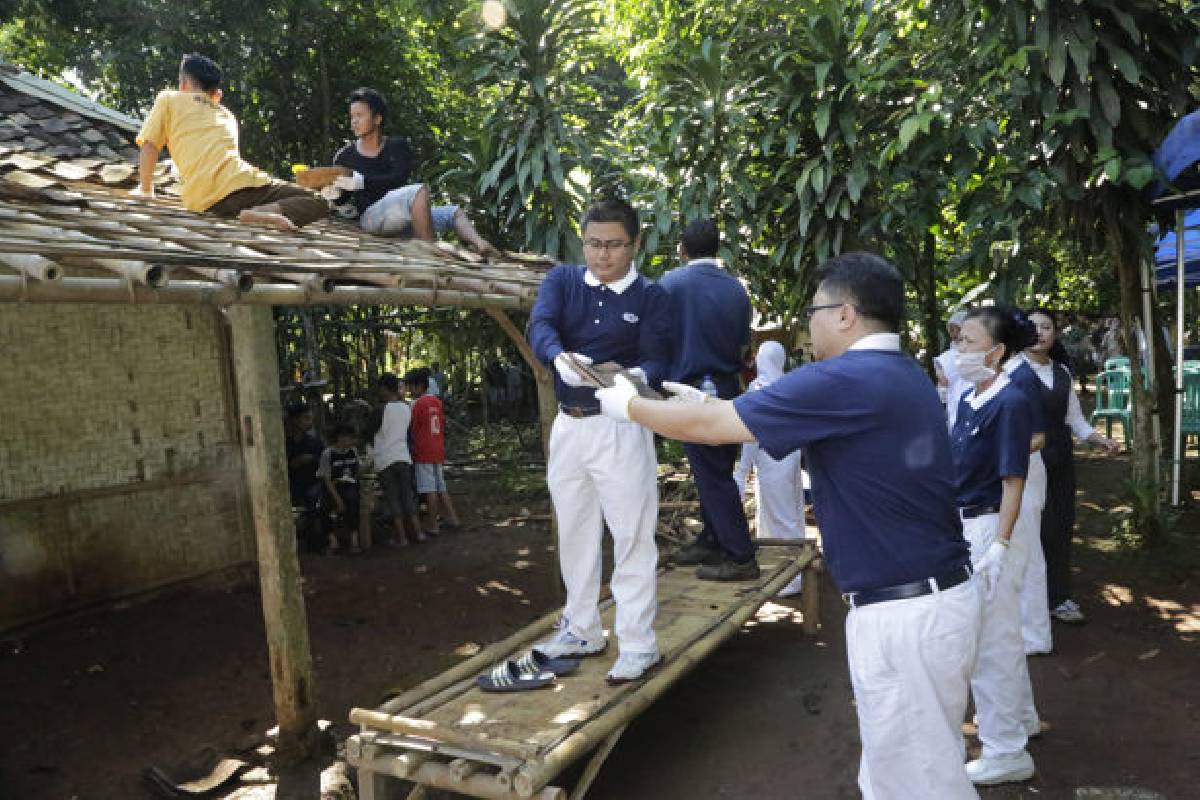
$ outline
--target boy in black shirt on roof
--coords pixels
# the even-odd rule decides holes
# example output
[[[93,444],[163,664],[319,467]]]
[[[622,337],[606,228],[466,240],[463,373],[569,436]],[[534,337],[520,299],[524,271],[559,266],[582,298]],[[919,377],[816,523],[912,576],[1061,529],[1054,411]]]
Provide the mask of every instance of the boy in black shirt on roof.
[[[436,234],[453,230],[461,241],[484,256],[495,257],[500,255],[497,249],[479,235],[462,209],[456,205],[432,206],[428,188],[425,184],[409,183],[415,157],[407,141],[400,137],[385,136],[382,130],[387,108],[382,96],[373,89],[361,88],[351,94],[349,100],[351,129],[357,138],[340,149],[334,157],[334,165],[342,168],[341,177],[330,176],[326,170],[314,171],[313,178],[306,180],[304,172],[297,178],[310,188],[321,188],[328,198],[335,199],[348,192],[362,230],[379,235],[409,237],[433,242]],[[314,184],[319,181],[329,181],[323,186]]]

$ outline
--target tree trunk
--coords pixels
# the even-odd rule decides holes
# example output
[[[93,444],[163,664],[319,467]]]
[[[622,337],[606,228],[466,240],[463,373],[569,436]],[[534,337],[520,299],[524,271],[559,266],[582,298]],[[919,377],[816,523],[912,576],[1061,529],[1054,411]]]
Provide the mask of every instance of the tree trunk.
[[[936,238],[932,233],[927,233],[915,265],[916,284],[922,293],[923,321],[925,344],[923,362],[925,369],[931,376],[935,376],[934,359],[940,350],[940,338],[943,327],[942,312],[939,305],[936,291],[937,285]],[[926,280],[922,288],[922,278]]]
[[[1155,410],[1155,396],[1148,388],[1134,328],[1141,313],[1140,264],[1143,257],[1138,239],[1131,235],[1122,222],[1121,195],[1113,192],[1104,203],[1104,219],[1106,242],[1111,262],[1116,266],[1119,290],[1122,332],[1131,365],[1132,428],[1130,458],[1135,529],[1141,533],[1147,546],[1163,543],[1165,532],[1162,527],[1160,488],[1156,475],[1155,465],[1159,455],[1160,444],[1153,435],[1152,416]]]

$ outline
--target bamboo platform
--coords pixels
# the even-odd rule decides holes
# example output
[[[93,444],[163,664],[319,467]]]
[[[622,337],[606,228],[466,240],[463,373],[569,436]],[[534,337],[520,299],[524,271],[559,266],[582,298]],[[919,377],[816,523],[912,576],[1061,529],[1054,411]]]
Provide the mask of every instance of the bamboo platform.
[[[354,708],[349,719],[362,729],[347,741],[347,761],[359,771],[360,800],[385,800],[390,785],[399,779],[415,783],[409,800],[423,797],[429,787],[487,800],[577,800],[583,797],[626,726],[685,674],[743,626],[761,606],[803,570],[805,578],[801,600],[805,633],[817,632],[820,558],[813,541],[759,540],[762,577],[756,582],[715,583],[696,579],[692,568],[664,569],[659,574],[656,632],[664,660],[644,681],[611,688],[604,678],[616,655],[615,642],[603,655],[583,659],[579,670],[546,689],[497,694],[478,691],[474,678],[500,661],[518,656],[552,630],[559,613],[550,614],[461,664],[373,710]],[[551,785],[569,765],[591,755],[574,788]],[[611,631],[614,610],[611,599],[602,605],[604,624]]]

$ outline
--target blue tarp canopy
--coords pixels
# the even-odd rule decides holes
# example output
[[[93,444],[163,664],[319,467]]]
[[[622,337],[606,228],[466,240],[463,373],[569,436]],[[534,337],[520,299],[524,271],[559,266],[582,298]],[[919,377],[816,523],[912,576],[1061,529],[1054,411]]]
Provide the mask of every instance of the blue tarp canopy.
[[[1193,210],[1185,215],[1185,233],[1184,244],[1185,266],[1185,286],[1190,288],[1200,285],[1200,210]],[[1167,230],[1157,243],[1155,253],[1156,284],[1161,288],[1175,286],[1177,273],[1177,238],[1175,230]]]
[[[1173,127],[1154,155],[1154,164],[1173,185],[1169,187],[1160,184],[1156,187],[1154,205],[1163,211],[1174,211],[1180,209],[1200,209],[1200,171],[1194,168],[1200,160],[1200,110],[1185,116]],[[1185,287],[1200,286],[1200,210],[1191,210],[1184,218]],[[1177,232],[1169,228],[1157,243],[1155,256],[1156,268],[1156,284],[1160,287],[1174,287],[1177,281]]]

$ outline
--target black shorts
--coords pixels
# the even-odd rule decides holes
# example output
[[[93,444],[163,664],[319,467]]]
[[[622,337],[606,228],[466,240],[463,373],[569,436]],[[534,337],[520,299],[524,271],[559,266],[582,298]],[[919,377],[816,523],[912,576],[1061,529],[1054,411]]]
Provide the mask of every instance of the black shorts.
[[[386,503],[393,516],[405,519],[411,518],[417,514],[417,507],[413,485],[412,466],[409,462],[397,461],[378,473],[378,478]]]

